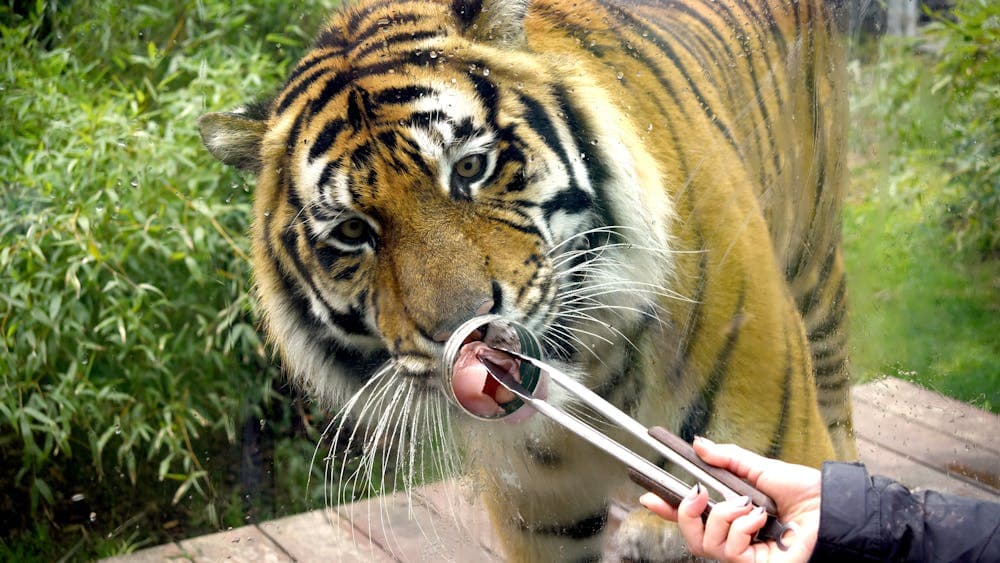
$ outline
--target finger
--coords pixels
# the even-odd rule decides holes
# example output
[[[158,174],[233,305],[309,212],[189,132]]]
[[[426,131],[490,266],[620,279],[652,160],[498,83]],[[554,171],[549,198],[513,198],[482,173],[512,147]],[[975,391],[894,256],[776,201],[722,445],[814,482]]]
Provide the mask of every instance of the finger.
[[[734,520],[750,512],[753,508],[747,497],[728,500],[715,504],[705,524],[704,530],[703,545],[707,553],[714,557],[719,557],[723,554],[727,539],[731,532],[731,526]]]
[[[700,518],[708,502],[708,494],[706,489],[697,483],[679,504],[677,511],[677,523],[683,537],[693,555],[700,556],[705,555],[702,547],[704,532],[704,524]]]
[[[640,496],[639,500],[640,504],[652,512],[665,519],[676,522],[677,520],[677,509],[672,506],[659,496],[651,492],[647,492]]]
[[[743,559],[748,553],[752,539],[765,523],[767,518],[766,513],[763,509],[758,507],[743,515],[733,520],[726,538],[723,553],[726,559]]]
[[[724,468],[742,478],[751,478],[751,473],[758,476],[768,468],[774,461],[742,448],[733,444],[717,444],[703,437],[694,437],[693,447],[700,458],[712,465]]]

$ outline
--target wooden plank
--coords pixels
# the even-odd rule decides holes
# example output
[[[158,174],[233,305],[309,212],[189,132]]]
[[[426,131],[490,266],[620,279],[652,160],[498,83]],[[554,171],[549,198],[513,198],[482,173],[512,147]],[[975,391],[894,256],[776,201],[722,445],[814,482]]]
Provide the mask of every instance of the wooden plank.
[[[398,493],[352,504],[338,509],[338,514],[371,538],[392,556],[401,561],[426,561],[487,562],[491,563],[503,560],[498,554],[480,542],[461,526],[456,526],[452,515],[441,514],[417,494]]]
[[[141,550],[131,554],[117,556],[100,560],[103,563],[158,563],[174,561],[189,561],[188,557],[177,543],[168,543],[157,546]]]
[[[889,377],[853,387],[852,393],[855,401],[866,404],[877,410],[891,412],[912,421],[917,425],[957,437],[977,447],[1000,454],[1000,416],[996,415],[899,379]]]
[[[421,487],[415,494],[419,500],[439,515],[442,525],[450,525],[465,541],[479,544],[487,555],[497,555],[494,560],[501,561],[502,546],[494,533],[493,525],[479,495],[472,487],[460,480],[452,480]]]
[[[258,526],[260,530],[294,559],[301,562],[315,562],[329,561],[387,563],[395,560],[367,537],[337,515],[333,510],[316,510],[263,523]]]
[[[899,481],[912,490],[930,489],[940,492],[993,501],[1000,501],[997,495],[982,488],[954,478],[945,473],[915,462],[911,459],[886,449],[863,438],[857,439],[860,458],[871,475],[882,475]]]
[[[255,526],[245,526],[237,529],[181,541],[180,546],[186,556],[197,563],[202,562],[216,562],[224,560],[236,563],[276,563],[292,561],[291,557]]]
[[[863,391],[855,405],[854,424],[858,436],[891,452],[980,487],[994,495],[1000,493],[1000,454],[995,449],[981,444],[985,436],[974,435],[975,443],[945,431],[954,429],[953,425],[943,425],[942,429],[924,423],[922,419],[915,419],[904,416],[900,413],[926,411],[940,397],[935,393],[920,389],[906,389],[904,385],[885,388],[901,390],[896,407],[888,407],[889,401],[868,402]],[[984,430],[1000,437],[1000,421],[975,414],[972,407],[960,403],[950,407],[955,419],[972,421],[978,419],[981,428],[965,433],[971,435]],[[914,404],[913,410],[906,408],[904,404]]]
[[[132,555],[111,559],[117,563],[138,563],[184,559],[199,561],[289,561],[406,561],[502,561],[501,551],[479,497],[459,482],[452,481],[418,488],[409,495],[400,493],[340,507],[334,512],[321,510],[244,528],[144,550]],[[976,498],[1000,500],[997,477],[1000,466],[1000,418],[900,380],[886,379],[856,387],[853,391],[859,454],[871,473],[889,476],[915,489],[925,488]],[[615,504],[616,516],[620,519],[626,510]]]

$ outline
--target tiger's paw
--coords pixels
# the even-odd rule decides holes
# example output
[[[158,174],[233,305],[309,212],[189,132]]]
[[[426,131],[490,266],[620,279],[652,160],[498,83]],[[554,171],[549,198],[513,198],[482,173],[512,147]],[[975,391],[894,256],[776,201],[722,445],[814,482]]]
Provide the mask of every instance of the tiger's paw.
[[[645,509],[640,507],[631,511],[621,522],[611,541],[608,560],[627,562],[683,562],[698,561],[689,552],[678,529],[674,523],[666,521]]]

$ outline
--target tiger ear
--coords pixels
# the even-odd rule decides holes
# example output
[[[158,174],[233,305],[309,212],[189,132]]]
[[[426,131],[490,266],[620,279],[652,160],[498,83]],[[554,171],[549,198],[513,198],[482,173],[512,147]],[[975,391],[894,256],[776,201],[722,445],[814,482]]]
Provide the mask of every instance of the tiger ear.
[[[225,164],[257,174],[261,168],[261,159],[260,152],[262,140],[267,128],[266,119],[242,109],[233,112],[209,113],[201,116],[198,120],[199,131],[204,145],[212,155]]]
[[[480,42],[491,44],[500,47],[512,47],[519,48],[525,46],[524,21],[530,0],[452,0],[452,7],[465,35]]]

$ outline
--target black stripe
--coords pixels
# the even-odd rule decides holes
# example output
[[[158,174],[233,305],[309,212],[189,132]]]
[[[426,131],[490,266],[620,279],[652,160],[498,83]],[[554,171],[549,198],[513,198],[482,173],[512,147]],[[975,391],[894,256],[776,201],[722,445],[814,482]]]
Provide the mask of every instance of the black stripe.
[[[692,304],[691,311],[682,328],[681,340],[678,346],[677,358],[672,369],[670,382],[681,382],[690,353],[693,340],[701,328],[704,298],[708,283],[707,275],[708,261],[708,252],[702,252],[698,264],[698,284],[695,294],[692,298]],[[699,228],[695,227],[696,249],[701,249],[704,245],[703,236]],[[688,195],[689,200],[693,197],[689,190]]]
[[[766,453],[766,457],[773,458],[780,458],[782,451],[784,437],[788,429],[792,378],[793,372],[792,351],[790,339],[791,338],[786,319],[784,328],[785,338],[785,367],[781,390],[782,394],[781,403],[776,429],[772,435],[769,448]]]
[[[553,448],[546,445],[535,439],[527,439],[524,445],[524,451],[533,464],[550,469],[555,469],[560,467],[563,463],[563,459]]]
[[[419,32],[404,32],[393,35],[384,34],[379,36],[374,42],[367,45],[362,49],[357,48],[373,37],[378,31],[392,31],[405,24],[419,24],[424,18],[414,14],[400,15],[394,12],[391,16],[381,17],[371,25],[351,35],[351,44],[357,47],[348,54],[356,61],[364,55],[371,51],[372,46],[378,47],[386,43],[391,43],[400,38],[407,39]],[[436,35],[441,33],[437,32],[428,32]],[[389,18],[388,24],[384,21]],[[420,33],[429,33],[425,31]]]
[[[822,380],[842,372],[839,368],[843,368],[843,364],[836,366],[837,369],[831,369],[829,373],[824,373],[821,375],[817,373],[816,384],[817,389],[824,391],[843,391],[850,381],[850,377],[844,377],[830,381]]]
[[[321,195],[326,195],[327,190],[330,186],[329,185],[330,179],[333,174],[340,166],[340,159],[332,159],[325,164],[318,181],[316,188]]]
[[[345,39],[338,29],[332,28],[326,28],[320,32],[318,36],[313,40],[312,49],[322,49],[327,48],[338,49],[332,53],[340,55],[340,50],[346,49],[348,45]]]
[[[556,90],[556,98],[560,110],[565,117],[566,122],[578,151],[583,155],[583,163],[589,178],[589,182],[595,193],[594,200],[592,206],[600,221],[600,226],[610,226],[618,224],[612,213],[607,192],[608,181],[611,177],[610,168],[598,146],[593,144],[597,137],[589,123],[585,122],[584,111],[570,102],[576,100],[559,86]],[[616,232],[612,238],[617,242],[623,242]]]
[[[275,112],[278,115],[282,114],[289,106],[301,96],[303,92],[311,86],[321,77],[332,72],[331,70],[325,68],[321,68],[304,77],[295,87],[290,90],[285,90],[279,97]]]
[[[406,86],[387,88],[372,95],[372,101],[375,105],[390,104],[396,104],[403,105],[411,103],[423,97],[430,96],[436,94],[435,90],[429,87],[414,85],[406,85]]]
[[[353,81],[368,76],[378,76],[401,65],[408,64],[425,64],[426,53],[405,53],[403,57],[384,60],[380,59],[380,62],[355,68],[350,72],[342,72],[334,76],[325,82],[323,87],[318,96],[311,100],[309,108],[310,114],[315,115],[323,111],[327,105]]]
[[[821,297],[823,291],[829,281],[829,276],[836,262],[838,244],[833,244],[827,249],[827,254],[821,267],[816,283],[810,291],[800,296],[797,300],[797,307],[804,317],[814,307]],[[797,258],[793,261],[796,265],[790,272],[786,272],[786,280],[794,281],[811,260],[812,255],[809,251],[809,246],[800,250]]]
[[[824,339],[840,327],[846,314],[846,303],[844,303],[844,298],[846,291],[846,280],[842,277],[838,286],[832,305],[835,309],[828,311],[826,317],[823,322],[818,326],[811,328],[808,333],[808,339],[811,341],[816,341]]]
[[[345,24],[348,34],[352,40],[356,40],[358,35],[362,31],[358,28],[368,19],[377,16],[381,19],[389,16],[383,11],[390,8],[393,19],[397,17],[399,8],[403,7],[411,3],[400,0],[383,0],[381,1],[372,1],[363,6],[352,6]]]
[[[595,537],[603,531],[608,519],[608,510],[606,506],[595,513],[570,524],[534,525],[529,525],[521,519],[518,523],[520,530],[538,535],[567,537],[572,539],[581,540]]]
[[[753,60],[762,60],[767,67],[768,75],[773,76],[774,68],[767,48],[752,49],[749,41],[743,40],[738,42],[743,52],[743,56],[752,86],[750,93],[753,97],[761,114],[761,127],[754,127],[753,131],[756,138],[758,130],[762,128],[766,131],[769,150],[765,152],[758,137],[757,143],[760,153],[771,154],[775,173],[780,172],[780,160],[771,119],[767,106],[761,93],[762,91]],[[710,6],[725,13],[723,18],[735,32],[739,32],[740,26],[739,21],[728,8],[720,3],[711,3]],[[779,88],[774,88],[770,91],[775,95],[775,100],[780,109],[783,104]],[[742,4],[744,15],[750,14],[749,20],[756,20],[755,12],[749,11],[749,4]],[[756,34],[761,43],[766,44],[765,37],[759,29],[754,29]],[[759,164],[763,166],[765,159],[762,154],[758,159]],[[767,184],[762,177],[761,188],[766,188]]]
[[[343,55],[338,51],[333,50],[316,55],[311,58],[305,59],[296,66],[286,79],[284,84],[286,88],[292,84],[295,80],[305,73],[313,69],[320,64],[328,60]],[[317,76],[325,71],[325,69],[314,74]],[[311,79],[315,79],[314,75]]]
[[[580,190],[575,190],[570,188],[561,191],[542,205],[542,209],[544,213],[545,220],[549,222],[554,214],[559,211],[569,214],[578,214],[592,209],[593,205],[593,201],[589,194]]]
[[[308,158],[310,163],[318,157],[328,151],[345,127],[346,123],[343,119],[337,118],[329,121],[325,124],[311,146],[309,151]]]
[[[502,224],[519,232],[531,235],[536,237],[541,238],[541,233],[530,223],[521,224],[505,218],[496,216],[490,216],[488,220],[494,222]]]
[[[487,113],[487,123],[497,128],[497,109],[500,104],[500,96],[499,91],[494,83],[480,74],[476,73],[471,73],[469,77],[483,107]],[[485,63],[479,63],[477,67],[485,67]]]
[[[378,132],[376,136],[377,139],[383,148],[390,152],[392,152],[397,147],[397,139],[398,133],[394,130],[391,129]]]
[[[436,123],[449,120],[449,116],[441,110],[432,110],[428,111],[422,111],[411,113],[404,123],[408,126],[429,129]]]
[[[729,128],[713,110],[711,105],[706,100],[699,86],[680,59],[676,52],[665,42],[649,43],[654,46],[671,61],[686,83],[688,91],[692,94],[708,120],[716,127],[738,155],[742,158],[742,152]],[[647,57],[636,50],[626,52],[642,63],[656,78],[658,83],[675,98],[672,86],[663,74],[662,69]],[[632,14],[621,10],[612,12],[625,27],[644,29],[648,34],[657,32]]]
[[[734,55],[715,27],[696,12],[692,11],[685,6],[681,11],[687,13],[700,24],[700,28],[688,25],[679,25],[668,20],[661,22],[663,32],[667,34],[688,53],[706,68],[714,67],[721,57],[735,63],[739,58]],[[739,72],[732,71],[725,73],[708,73],[708,77],[728,102],[728,108],[742,107],[746,91],[739,82]],[[750,127],[749,131],[753,138],[752,146],[757,148],[757,162],[763,163],[765,159],[765,151],[760,138],[759,127]],[[758,183],[763,187],[770,185],[761,167],[758,171]],[[707,35],[713,35],[717,41],[710,47],[705,40]],[[696,47],[706,52],[704,57],[699,57]],[[770,124],[765,122],[765,128],[770,130]],[[698,46],[690,45],[692,39]],[[720,56],[720,50],[725,54]],[[690,39],[685,41],[684,36]]]
[[[452,0],[452,9],[456,17],[463,27],[466,28],[471,25],[481,12],[482,6],[482,0]]]
[[[464,117],[461,121],[454,125],[454,137],[461,139],[471,139],[477,131],[470,117]],[[500,160],[500,162],[505,162],[504,160]]]
[[[693,404],[689,405],[687,413],[679,431],[679,435],[688,442],[692,442],[695,436],[704,434],[710,423],[714,409],[716,396],[723,384],[728,371],[729,360],[735,348],[740,333],[746,290],[745,285],[741,287],[736,306],[730,318],[733,325],[727,335],[722,347],[717,354],[716,359],[705,384],[699,393]]]
[[[349,159],[352,165],[359,168],[368,165],[374,149],[373,144],[369,141],[365,141],[351,152]]]
[[[569,178],[569,188],[558,194],[550,201],[543,205],[547,210],[546,220],[550,219],[553,212],[564,208],[558,207],[565,205],[568,212],[579,212],[583,210],[582,205],[593,204],[593,200],[581,189],[576,177],[569,155],[569,151],[560,138],[556,130],[555,125],[542,104],[533,98],[525,94],[520,94],[519,98],[525,107],[525,121],[543,140],[556,154],[566,171]]]

